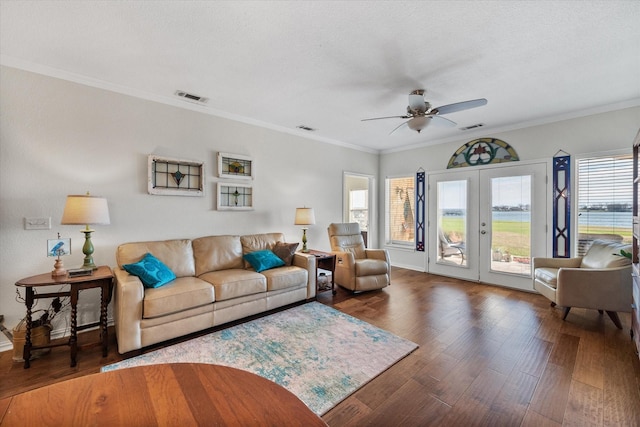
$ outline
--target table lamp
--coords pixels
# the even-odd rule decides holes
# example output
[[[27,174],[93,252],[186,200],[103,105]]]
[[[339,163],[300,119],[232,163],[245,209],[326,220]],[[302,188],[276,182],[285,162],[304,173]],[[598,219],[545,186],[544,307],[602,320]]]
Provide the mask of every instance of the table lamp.
[[[110,224],[110,220],[107,202],[105,198],[90,196],[88,192],[87,195],[69,195],[67,197],[61,224],[66,225],[85,225],[85,229],[80,231],[85,234],[85,242],[83,248],[83,252],[85,256],[82,269],[96,269],[93,259],[94,248],[91,239],[91,234],[94,230],[89,228],[89,225],[100,224]]]
[[[301,251],[305,253],[308,253],[306,231],[309,228],[303,226],[314,225],[315,223],[315,217],[314,213],[313,208],[308,208],[304,207],[302,208],[296,208],[295,220],[294,225],[302,225],[303,235],[302,237],[303,247]]]

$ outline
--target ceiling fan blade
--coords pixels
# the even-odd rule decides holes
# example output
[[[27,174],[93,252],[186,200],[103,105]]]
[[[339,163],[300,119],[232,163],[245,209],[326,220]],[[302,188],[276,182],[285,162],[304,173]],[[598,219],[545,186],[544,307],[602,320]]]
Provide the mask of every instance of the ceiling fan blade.
[[[436,114],[446,114],[460,111],[478,107],[486,105],[488,101],[482,97],[481,99],[477,99],[456,103],[445,105],[435,108],[432,111]]]
[[[389,134],[390,135],[392,134],[402,127],[404,127],[408,125],[408,121],[405,121],[391,131]]]
[[[431,115],[432,121],[432,122],[435,126],[442,127],[454,127],[458,124],[457,123],[450,120],[449,119],[442,116],[437,115],[433,115],[432,117]]]
[[[362,121],[366,121],[377,120],[394,118],[398,118],[407,119],[411,118],[411,116],[402,115],[404,116],[393,116],[381,117],[364,119],[360,120]]]

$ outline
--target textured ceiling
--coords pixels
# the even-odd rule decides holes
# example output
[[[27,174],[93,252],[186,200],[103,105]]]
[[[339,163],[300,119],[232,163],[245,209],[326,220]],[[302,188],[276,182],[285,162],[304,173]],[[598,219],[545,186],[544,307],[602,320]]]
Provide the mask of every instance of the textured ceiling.
[[[336,2],[332,1],[297,2],[117,1],[0,1],[0,6],[0,62],[4,65],[26,69],[289,132],[324,141],[375,150],[389,151],[486,135],[501,131],[640,104],[640,1],[567,2],[503,1]],[[445,116],[459,124],[454,128],[429,127],[420,134],[404,129],[389,136],[389,132],[403,121],[399,119],[362,122],[364,118],[405,114],[409,91],[426,88],[428,101],[435,106],[486,97],[489,105]],[[174,96],[177,89],[210,98],[204,107]],[[458,128],[483,122],[484,128],[464,132]],[[299,124],[313,127],[315,133],[295,129]]]

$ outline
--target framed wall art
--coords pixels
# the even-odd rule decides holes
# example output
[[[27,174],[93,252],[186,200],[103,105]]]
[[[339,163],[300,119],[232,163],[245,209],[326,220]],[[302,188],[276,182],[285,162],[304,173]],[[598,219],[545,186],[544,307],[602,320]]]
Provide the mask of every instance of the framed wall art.
[[[219,152],[217,156],[218,176],[221,178],[244,179],[249,180],[254,178],[254,161],[249,157],[241,155]]]
[[[204,196],[204,163],[200,162],[173,158],[161,157],[154,155],[148,155],[148,193],[154,195]]]
[[[250,185],[225,183],[219,182],[217,185],[217,210],[253,210],[253,187]]]

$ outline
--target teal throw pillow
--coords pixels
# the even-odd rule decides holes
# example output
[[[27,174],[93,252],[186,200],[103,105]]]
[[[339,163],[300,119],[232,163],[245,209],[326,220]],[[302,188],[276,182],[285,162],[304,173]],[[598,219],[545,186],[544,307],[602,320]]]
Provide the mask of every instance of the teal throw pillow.
[[[137,263],[123,265],[124,270],[133,275],[138,276],[146,288],[157,288],[167,283],[176,279],[175,273],[159,260],[150,253],[148,253]]]
[[[251,253],[245,254],[243,258],[253,267],[256,272],[260,272],[266,270],[286,265],[282,259],[281,259],[270,250],[261,250]]]

